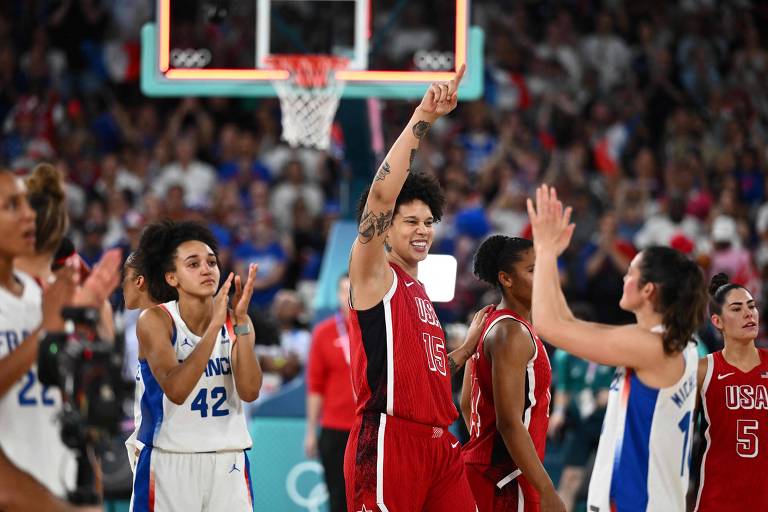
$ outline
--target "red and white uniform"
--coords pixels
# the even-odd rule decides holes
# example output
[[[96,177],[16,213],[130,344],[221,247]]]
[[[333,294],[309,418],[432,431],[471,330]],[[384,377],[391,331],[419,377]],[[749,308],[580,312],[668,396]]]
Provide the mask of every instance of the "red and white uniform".
[[[496,510],[538,511],[540,498],[537,492],[525,478],[510,455],[496,426],[496,415],[494,402],[492,376],[492,363],[484,353],[484,340],[494,326],[503,320],[519,322],[529,331],[534,352],[526,367],[525,386],[525,402],[522,418],[536,449],[539,459],[543,461],[544,457],[549,416],[551,368],[546,349],[533,328],[525,319],[508,309],[497,309],[488,316],[476,353],[472,356],[470,439],[464,447],[463,454],[469,480],[480,512]]]
[[[695,511],[699,512],[722,511],[768,510],[768,486],[765,481],[768,470],[768,350],[759,349],[761,363],[749,372],[744,372],[726,362],[721,351],[707,355],[707,370],[701,391],[704,426],[705,451],[702,462],[700,483]]]
[[[474,511],[475,505],[465,476],[458,442],[447,430],[458,414],[452,400],[450,374],[443,330],[423,285],[394,264],[390,263],[393,274],[392,286],[380,303],[366,311],[350,311],[350,345],[353,388],[356,396],[356,420],[351,432],[345,456],[345,475],[349,510],[429,511],[433,510]]]

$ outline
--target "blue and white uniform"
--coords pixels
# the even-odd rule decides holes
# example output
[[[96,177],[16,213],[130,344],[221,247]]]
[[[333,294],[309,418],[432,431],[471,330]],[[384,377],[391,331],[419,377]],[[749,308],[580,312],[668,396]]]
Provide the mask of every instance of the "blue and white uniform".
[[[38,381],[36,362],[0,399],[0,445],[5,453],[16,466],[27,472],[44,485],[54,494],[65,498],[67,490],[74,489],[76,476],[76,460],[73,452],[64,445],[61,439],[58,415],[61,411],[62,401],[60,389],[44,386]],[[21,296],[16,296],[0,286],[0,359],[8,356],[21,344],[26,336],[40,326],[42,319],[42,292],[35,279],[24,273],[15,270],[14,275],[24,288]]]
[[[682,353],[685,364],[683,375],[674,385],[660,389],[652,388],[642,383],[631,368],[618,368],[611,386],[603,427],[589,488],[587,511],[596,512],[685,512],[685,497],[688,489],[692,435],[692,425],[696,396],[698,356],[695,344],[689,343]]]
[[[170,510],[252,510],[251,485],[248,459],[245,453],[252,445],[241,400],[236,391],[231,361],[232,347],[235,339],[229,318],[218,335],[207,365],[198,382],[183,404],[177,406],[165,395],[152,374],[148,362],[140,359],[136,390],[137,427],[136,438],[143,446],[136,465],[131,510],[135,511],[152,510],[159,512]],[[177,300],[160,305],[174,322],[171,343],[180,363],[187,358],[201,338],[191,332],[181,317]]]

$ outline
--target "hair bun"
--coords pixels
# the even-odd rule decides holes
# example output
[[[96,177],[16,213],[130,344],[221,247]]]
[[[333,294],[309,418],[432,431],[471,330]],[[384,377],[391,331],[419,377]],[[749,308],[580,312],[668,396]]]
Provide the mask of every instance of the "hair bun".
[[[715,295],[718,289],[725,285],[729,284],[729,278],[727,274],[723,273],[718,273],[711,278],[709,287],[709,291],[710,295]]]
[[[46,163],[41,163],[35,167],[31,175],[25,180],[30,196],[42,195],[49,197],[56,202],[62,202],[65,198],[65,193],[60,172],[50,164]]]
[[[492,285],[497,284],[497,275],[498,259],[502,252],[507,241],[507,237],[503,235],[494,235],[489,237],[482,243],[477,252],[474,259],[474,274],[480,279]]]

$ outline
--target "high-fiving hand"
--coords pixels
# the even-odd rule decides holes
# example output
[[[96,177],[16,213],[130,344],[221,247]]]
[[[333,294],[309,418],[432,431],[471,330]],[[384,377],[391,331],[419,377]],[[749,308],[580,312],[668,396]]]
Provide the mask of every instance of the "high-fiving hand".
[[[453,79],[447,82],[436,82],[432,84],[425,94],[418,108],[426,113],[441,116],[446,115],[456,108],[458,100],[458,96],[457,92],[467,66],[463,64]]]
[[[570,222],[572,211],[572,207],[563,208],[562,202],[558,200],[555,188],[544,184],[536,189],[536,200],[535,207],[531,198],[527,199],[527,209],[532,228],[534,245],[537,251],[554,249],[558,256],[568,247],[576,225]]]

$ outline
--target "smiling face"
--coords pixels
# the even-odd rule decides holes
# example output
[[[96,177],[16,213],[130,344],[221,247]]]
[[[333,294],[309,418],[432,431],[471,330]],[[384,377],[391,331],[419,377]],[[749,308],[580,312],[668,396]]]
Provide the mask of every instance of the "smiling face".
[[[175,269],[165,275],[167,283],[178,290],[181,297],[182,293],[198,297],[212,297],[216,292],[219,286],[220,274],[216,255],[208,245],[200,241],[194,240],[184,242],[177,247],[174,259]]]
[[[759,327],[759,312],[753,296],[745,288],[734,288],[726,294],[722,307],[722,313],[711,315],[711,320],[714,326],[719,329],[727,340],[736,340],[751,341],[757,337]]]
[[[426,258],[434,237],[434,219],[431,211],[427,204],[420,200],[415,200],[410,202],[399,205],[387,234],[387,242],[395,256],[411,266],[415,266]]]
[[[3,242],[0,246],[0,254],[10,258],[31,255],[35,253],[35,224],[36,214],[29,204],[26,189],[22,181],[9,172],[0,172],[0,238]]]

